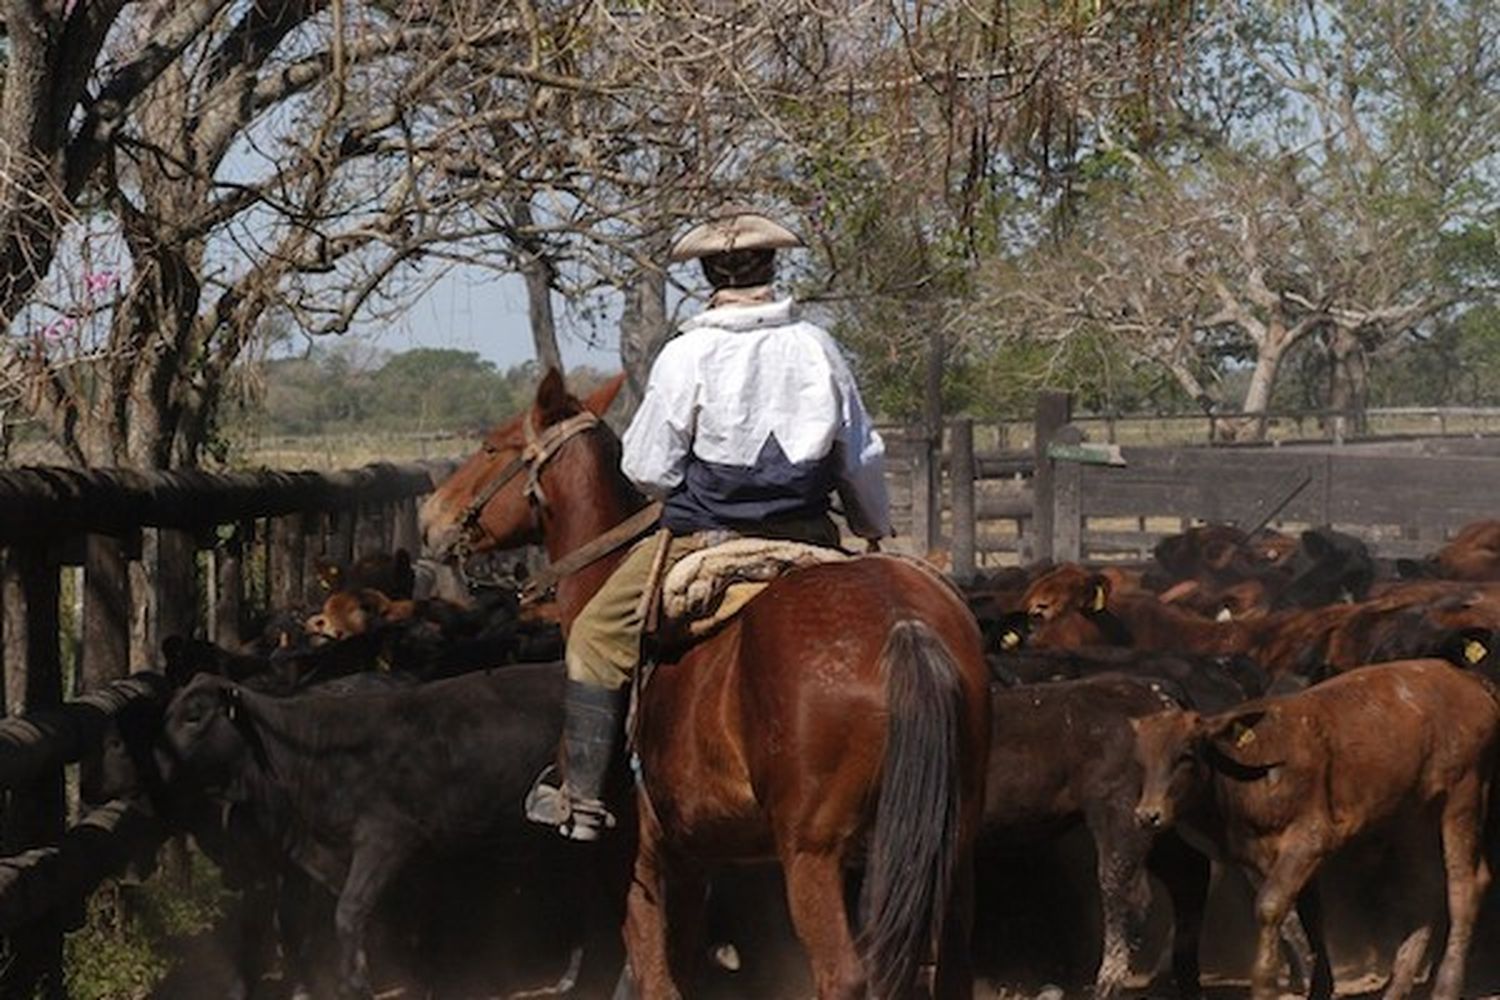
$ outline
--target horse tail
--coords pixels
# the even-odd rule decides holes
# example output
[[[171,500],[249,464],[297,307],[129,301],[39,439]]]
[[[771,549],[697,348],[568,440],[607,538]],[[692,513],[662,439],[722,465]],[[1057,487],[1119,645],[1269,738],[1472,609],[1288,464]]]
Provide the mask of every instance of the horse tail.
[[[886,682],[889,719],[883,772],[864,888],[865,909],[861,945],[868,972],[871,997],[901,998],[913,994],[918,969],[941,928],[957,858],[960,832],[960,741],[962,702],[958,665],[940,638],[926,624],[910,619],[895,622],[880,656]]]

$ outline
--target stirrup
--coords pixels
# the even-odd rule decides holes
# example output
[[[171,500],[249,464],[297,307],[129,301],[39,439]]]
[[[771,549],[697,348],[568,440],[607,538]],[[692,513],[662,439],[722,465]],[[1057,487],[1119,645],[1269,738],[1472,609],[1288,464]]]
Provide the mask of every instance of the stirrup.
[[[525,812],[528,820],[557,829],[560,835],[576,841],[589,842],[598,840],[605,831],[616,826],[616,819],[600,800],[579,797],[566,782],[555,783],[558,772],[557,764],[549,764],[539,775],[525,799]]]

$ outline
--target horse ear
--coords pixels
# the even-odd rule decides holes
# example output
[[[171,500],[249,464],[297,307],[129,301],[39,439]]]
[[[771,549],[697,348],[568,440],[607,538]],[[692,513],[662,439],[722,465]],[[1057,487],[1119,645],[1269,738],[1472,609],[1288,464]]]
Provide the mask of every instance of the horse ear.
[[[561,371],[550,367],[537,388],[536,405],[543,426],[551,425],[570,415],[574,404],[567,391]]]
[[[597,416],[603,417],[619,393],[624,384],[626,375],[622,372],[593,391],[584,401],[585,408]]]

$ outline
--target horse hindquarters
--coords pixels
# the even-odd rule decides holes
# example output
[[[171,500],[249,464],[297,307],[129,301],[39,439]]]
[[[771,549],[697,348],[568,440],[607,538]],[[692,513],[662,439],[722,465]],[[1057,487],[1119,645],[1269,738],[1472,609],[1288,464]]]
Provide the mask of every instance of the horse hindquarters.
[[[871,995],[885,999],[911,996],[919,967],[939,934],[938,994],[964,997],[973,989],[967,974],[969,913],[964,910],[972,889],[961,876],[973,860],[964,827],[961,737],[966,730],[965,701],[957,662],[939,637],[921,621],[903,620],[893,625],[881,655],[889,715],[884,766],[866,877],[863,947]]]

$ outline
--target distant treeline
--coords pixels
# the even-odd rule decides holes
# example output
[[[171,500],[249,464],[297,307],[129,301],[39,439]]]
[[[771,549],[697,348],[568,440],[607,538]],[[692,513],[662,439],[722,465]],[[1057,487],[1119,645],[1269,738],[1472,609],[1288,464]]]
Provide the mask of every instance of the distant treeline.
[[[471,351],[422,347],[398,353],[359,353],[341,344],[332,348],[317,348],[304,356],[272,359],[263,363],[263,377],[249,414],[255,430],[264,435],[312,435],[364,432],[478,431],[515,414],[530,399],[540,374],[533,362],[502,369]],[[574,391],[585,391],[606,376],[594,370],[581,367],[568,373]]]

